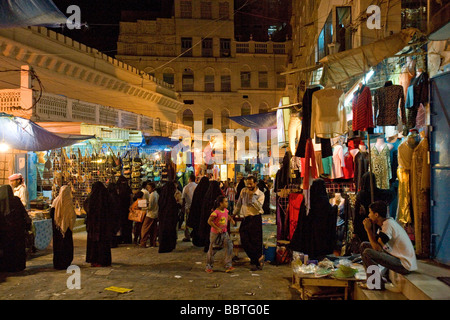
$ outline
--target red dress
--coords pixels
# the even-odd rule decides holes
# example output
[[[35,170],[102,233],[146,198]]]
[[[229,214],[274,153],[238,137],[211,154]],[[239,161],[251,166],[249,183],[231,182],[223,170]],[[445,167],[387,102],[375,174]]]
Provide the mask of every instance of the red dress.
[[[353,113],[352,130],[355,131],[367,131],[368,128],[374,128],[373,118],[372,99],[370,88],[366,86],[363,86],[362,91],[358,90],[355,94],[352,103],[352,115]]]

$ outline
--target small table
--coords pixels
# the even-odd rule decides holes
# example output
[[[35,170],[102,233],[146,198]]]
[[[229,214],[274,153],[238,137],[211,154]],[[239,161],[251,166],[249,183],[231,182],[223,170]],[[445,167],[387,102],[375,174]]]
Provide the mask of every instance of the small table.
[[[293,274],[293,287],[298,289],[300,291],[301,299],[306,300],[309,298],[315,298],[311,295],[307,294],[307,287],[325,287],[340,288],[344,288],[344,293],[338,293],[326,294],[319,297],[324,298],[334,298],[341,297],[345,300],[348,300],[349,296],[349,288],[351,288],[356,281],[361,281],[353,277],[349,278],[336,279],[330,276],[318,278],[311,275],[303,275]]]

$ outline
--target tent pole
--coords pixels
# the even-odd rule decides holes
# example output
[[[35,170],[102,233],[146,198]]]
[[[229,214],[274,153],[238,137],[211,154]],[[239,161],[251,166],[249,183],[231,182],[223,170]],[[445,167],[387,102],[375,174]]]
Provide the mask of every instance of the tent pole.
[[[374,189],[372,173],[372,167],[371,150],[370,139],[370,135],[367,131],[367,141],[369,153],[369,165],[370,181],[371,197],[371,201],[373,204],[374,200]]]

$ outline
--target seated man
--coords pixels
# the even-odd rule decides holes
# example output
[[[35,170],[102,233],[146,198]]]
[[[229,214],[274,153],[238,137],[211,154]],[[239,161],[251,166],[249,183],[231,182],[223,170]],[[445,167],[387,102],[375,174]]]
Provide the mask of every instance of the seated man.
[[[364,241],[361,245],[361,249],[363,264],[365,269],[368,274],[368,281],[371,273],[366,270],[373,265],[380,265],[399,274],[407,274],[412,271],[417,270],[417,263],[414,248],[405,230],[392,218],[387,218],[387,204],[383,201],[375,201],[369,207],[369,216],[362,222],[367,233],[370,243]],[[381,227],[376,234],[373,230],[373,224]],[[381,284],[379,289],[383,289]]]

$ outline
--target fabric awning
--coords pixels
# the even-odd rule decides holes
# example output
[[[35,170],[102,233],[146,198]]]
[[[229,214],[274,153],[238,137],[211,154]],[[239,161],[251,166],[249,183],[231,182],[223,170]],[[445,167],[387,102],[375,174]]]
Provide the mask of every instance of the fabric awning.
[[[140,146],[145,150],[148,151],[163,151],[168,148],[172,148],[178,145],[181,142],[178,140],[173,140],[169,137],[157,136],[151,136],[149,137],[145,137],[145,145]]]
[[[30,120],[3,113],[0,113],[0,142],[3,141],[12,148],[27,151],[43,151],[55,149],[72,145],[79,142],[94,138],[96,136],[88,135],[58,134],[48,131]]]
[[[228,117],[233,121],[245,127],[256,129],[273,129],[277,127],[276,111],[271,112],[241,116]]]
[[[57,26],[67,23],[67,18],[57,7],[52,0],[18,0],[10,1],[2,0],[0,3],[0,28],[26,27],[29,26],[44,26],[48,27]]]
[[[329,55],[319,61],[324,66],[321,80],[321,84],[326,87],[342,83],[349,80],[354,77],[363,75],[368,72],[370,68],[374,67],[387,58],[393,56],[404,48],[412,39],[416,32],[421,32],[417,29],[413,28],[407,28],[398,33],[366,45],[356,48]]]

